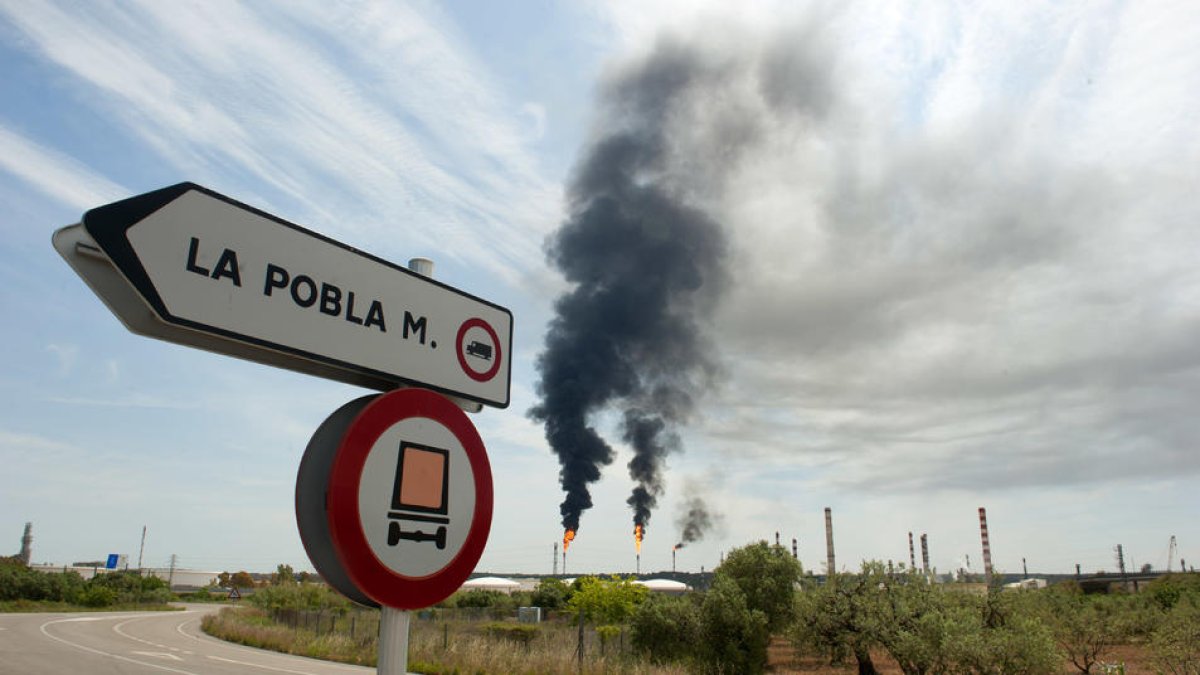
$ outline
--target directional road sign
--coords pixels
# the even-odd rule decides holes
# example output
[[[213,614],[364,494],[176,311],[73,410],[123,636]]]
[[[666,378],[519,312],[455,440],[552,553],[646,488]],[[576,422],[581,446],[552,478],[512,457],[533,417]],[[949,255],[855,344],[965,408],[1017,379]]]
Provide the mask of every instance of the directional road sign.
[[[490,465],[481,439],[465,413],[445,397],[422,389],[401,389],[380,396],[363,407],[346,430],[332,463],[326,496],[329,534],[338,560],[354,586],[378,604],[398,609],[416,609],[434,605],[458,589],[477,565],[489,535],[493,506],[493,489]]]
[[[58,230],[53,240],[60,253],[133,332],[375,389],[389,390],[400,384],[418,385],[484,404],[506,408],[510,390],[512,314],[506,309],[194,184],[183,183],[87,211],[82,224]]]

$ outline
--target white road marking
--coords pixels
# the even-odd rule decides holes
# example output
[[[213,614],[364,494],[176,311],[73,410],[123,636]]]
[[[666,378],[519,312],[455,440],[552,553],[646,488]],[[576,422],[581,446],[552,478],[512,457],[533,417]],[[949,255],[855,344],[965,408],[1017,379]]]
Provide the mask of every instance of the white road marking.
[[[131,635],[121,630],[123,626],[136,620],[144,618],[158,618],[156,617],[136,617],[120,623],[113,626],[113,631],[122,636],[128,639],[144,644],[161,649],[170,649],[168,646],[145,640]]]
[[[47,630],[48,626],[60,623],[66,623],[84,620],[102,620],[108,618],[129,618],[125,617],[88,617],[69,619],[63,619],[48,621],[39,627],[40,632],[50,639],[80,650],[99,655],[168,672],[177,673],[181,675],[200,675],[200,674],[130,658],[117,654],[113,654],[72,642],[68,640],[53,635]]]
[[[182,659],[174,654],[161,652],[137,651],[131,652],[131,653],[144,656],[150,656],[177,661],[182,661]]]
[[[263,665],[242,661],[210,655],[207,658],[218,661],[240,665],[253,667],[272,671],[286,673],[290,673],[296,675],[319,675],[308,671],[300,671],[281,668]]]

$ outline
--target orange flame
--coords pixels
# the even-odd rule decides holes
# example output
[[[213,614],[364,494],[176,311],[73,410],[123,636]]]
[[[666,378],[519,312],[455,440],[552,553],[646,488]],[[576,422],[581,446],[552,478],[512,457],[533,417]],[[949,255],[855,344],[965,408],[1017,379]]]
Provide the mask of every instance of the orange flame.
[[[637,554],[641,555],[640,554],[641,547],[644,534],[644,530],[642,524],[637,524],[634,529],[634,533],[635,543]]]
[[[570,543],[572,542],[576,535],[575,530],[567,529],[569,530],[565,530],[563,537],[563,552],[565,553],[569,547]]]

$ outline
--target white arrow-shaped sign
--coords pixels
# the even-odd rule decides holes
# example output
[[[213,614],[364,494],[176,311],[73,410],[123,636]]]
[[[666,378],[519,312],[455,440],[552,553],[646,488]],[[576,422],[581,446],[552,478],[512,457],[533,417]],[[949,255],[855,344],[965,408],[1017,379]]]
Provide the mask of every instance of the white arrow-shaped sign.
[[[381,390],[404,384],[423,386],[488,405],[507,407],[509,400],[512,314],[506,309],[420,275],[193,184],[184,183],[91,210],[84,215],[83,224],[59,230],[54,246],[133,332]],[[109,263],[120,273],[121,282],[113,281]]]

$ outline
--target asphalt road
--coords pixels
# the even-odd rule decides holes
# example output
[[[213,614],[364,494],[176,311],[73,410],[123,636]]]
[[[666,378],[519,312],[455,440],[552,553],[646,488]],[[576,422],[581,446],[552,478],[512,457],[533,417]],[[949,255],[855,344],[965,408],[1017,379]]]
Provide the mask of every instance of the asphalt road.
[[[201,616],[218,608],[204,605],[188,605],[184,612],[98,612],[90,613],[0,614],[0,675],[56,675],[72,673],[91,675],[159,675],[166,673],[189,675],[246,674],[343,675],[374,672],[373,668],[357,667],[265,651],[228,643],[202,634],[199,628]]]

